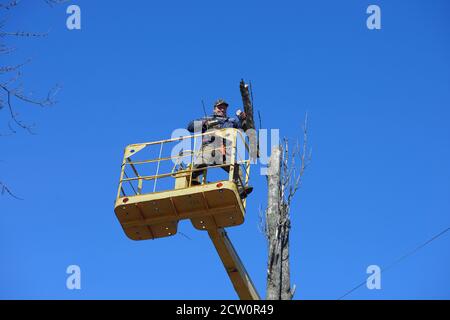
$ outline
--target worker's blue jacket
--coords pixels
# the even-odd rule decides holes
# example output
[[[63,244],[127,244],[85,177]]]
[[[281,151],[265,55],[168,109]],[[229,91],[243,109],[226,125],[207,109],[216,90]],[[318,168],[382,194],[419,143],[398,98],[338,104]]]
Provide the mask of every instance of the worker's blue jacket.
[[[207,117],[203,117],[192,121],[189,123],[187,128],[190,132],[194,133],[194,131],[198,132],[201,126],[203,132],[225,128],[231,128],[242,129],[242,123],[240,119],[238,120],[234,118],[228,117],[224,117],[213,114],[213,115]],[[210,135],[205,135],[202,140],[202,144],[207,144],[214,141],[214,136]],[[204,124],[202,127],[202,122],[206,121],[211,124],[214,124],[211,126]]]
[[[189,123],[187,128],[190,132],[194,133],[195,129],[200,129],[200,127],[203,121],[216,122],[218,124],[214,125],[214,129],[229,128],[234,128],[241,129],[242,125],[241,121],[234,118],[217,116],[218,115],[213,114],[213,115],[206,117],[199,118],[194,120]],[[202,128],[202,132],[204,132],[208,130],[207,126],[203,126]],[[195,124],[197,124],[198,128],[195,128]]]

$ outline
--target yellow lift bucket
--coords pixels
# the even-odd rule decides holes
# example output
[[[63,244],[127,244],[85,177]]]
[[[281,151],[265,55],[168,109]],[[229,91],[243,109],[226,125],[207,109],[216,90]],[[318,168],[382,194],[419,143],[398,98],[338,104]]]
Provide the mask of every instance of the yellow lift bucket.
[[[242,186],[248,185],[250,160],[240,160],[246,157],[245,150],[249,151],[243,133],[236,129],[228,129],[215,130],[214,135],[220,138],[226,139],[226,147],[230,160],[222,164],[209,165],[205,168],[196,168],[193,161],[200,150],[195,150],[196,140],[205,134],[199,134],[149,143],[129,145],[125,150],[118,193],[115,203],[115,213],[125,233],[130,239],[137,240],[153,239],[171,236],[176,234],[179,220],[190,219],[196,229],[208,231],[243,224],[245,212],[245,201],[240,198],[236,184],[233,179],[235,170],[242,170],[243,176]],[[186,142],[186,140],[193,142],[194,146],[192,150],[186,150],[181,154],[162,157],[163,145],[174,143]],[[134,161],[130,158],[151,146],[159,146],[159,157]],[[226,168],[228,180],[206,181],[206,172],[216,168]],[[152,164],[156,165],[156,174],[143,176],[139,174],[138,167],[143,168]],[[203,182],[196,180],[191,174],[200,170],[203,174]],[[153,182],[153,189],[146,193],[144,183]],[[162,169],[164,160],[172,166],[170,172]],[[237,141],[238,137],[242,143],[244,154],[240,155]],[[131,191],[127,194],[124,189],[125,184],[131,184]],[[183,158],[190,160],[183,166],[178,166]],[[166,190],[157,190],[157,183],[164,185]],[[130,174],[125,173],[127,168],[131,169]]]

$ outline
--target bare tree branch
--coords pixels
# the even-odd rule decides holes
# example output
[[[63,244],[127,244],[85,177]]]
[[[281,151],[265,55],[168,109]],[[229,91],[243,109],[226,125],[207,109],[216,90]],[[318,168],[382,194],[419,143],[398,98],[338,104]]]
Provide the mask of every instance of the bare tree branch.
[[[20,198],[13,193],[4,183],[0,181],[0,186],[1,192],[0,190],[1,195],[8,194],[14,198],[18,200],[22,200],[24,199]]]
[[[0,45],[0,54],[9,54],[15,51],[16,49],[16,48],[5,46],[7,45],[1,44]]]
[[[54,7],[52,6],[60,4],[67,2],[67,0],[45,0],[45,1],[50,7]]]
[[[21,84],[17,85],[17,81],[21,78],[21,68],[31,60],[26,61],[18,64],[0,65],[0,75],[3,79],[0,79],[0,112],[4,109],[8,110],[9,119],[7,125],[10,132],[4,133],[0,133],[0,137],[10,136],[16,133],[15,126],[25,130],[31,134],[35,134],[32,130],[33,126],[25,123],[19,119],[19,115],[16,111],[17,103],[22,104],[44,107],[50,106],[57,102],[53,99],[60,88],[58,85],[48,91],[47,96],[43,98],[35,98],[30,94],[25,94]],[[0,20],[0,54],[6,55],[12,53],[16,49],[6,45],[4,42],[9,37],[46,37],[50,32],[39,33],[41,32],[17,31],[10,31],[5,28],[7,19]],[[3,13],[16,7],[21,2],[17,0],[3,1],[0,0],[0,11]],[[8,194],[17,199],[21,199],[12,192],[5,183],[0,181],[1,195]],[[65,2],[65,0],[43,0],[50,6]],[[11,73],[15,73],[13,77],[9,76]],[[5,79],[7,77],[10,79]]]
[[[46,37],[49,33],[50,32],[41,33],[33,32],[21,31],[17,31],[11,32],[1,31],[0,33],[0,37],[8,36],[25,37]]]
[[[267,214],[267,212],[262,210],[261,204],[258,211],[258,225],[257,223],[258,230],[266,239],[267,240],[268,240],[267,229],[267,223],[265,217]]]
[[[6,105],[8,106],[11,118],[17,126],[28,131],[30,134],[34,134],[32,130],[34,125],[29,125],[24,123],[18,119],[18,114],[14,111],[12,103],[12,99],[15,98],[25,102],[43,107],[49,106],[55,103],[53,99],[54,95],[54,90],[50,91],[46,98],[39,100],[28,97],[22,94],[20,90],[16,89],[10,89],[6,86],[0,83],[0,88],[6,93],[7,99]],[[0,109],[2,107],[0,104]]]
[[[25,62],[12,66],[6,66],[0,67],[0,74],[4,74],[6,73],[18,71],[19,69],[31,60],[30,59]]]
[[[8,10],[16,6],[19,2],[18,0],[11,0],[11,1],[4,3],[0,3],[0,9]]]

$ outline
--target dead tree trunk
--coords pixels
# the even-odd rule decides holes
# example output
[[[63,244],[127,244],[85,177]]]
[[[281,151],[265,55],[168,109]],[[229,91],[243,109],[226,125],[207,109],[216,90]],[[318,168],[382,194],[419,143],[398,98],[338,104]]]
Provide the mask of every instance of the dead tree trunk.
[[[307,154],[307,131],[306,127],[307,121],[307,117],[305,117],[303,144],[302,151],[297,144],[291,156],[289,153],[289,144],[285,138],[283,145],[273,148],[269,160],[267,182],[268,180],[268,206],[266,212],[266,218],[265,232],[268,242],[268,254],[267,287],[266,296],[267,300],[292,300],[295,290],[295,286],[291,290],[290,273],[289,242],[289,238],[291,226],[290,215],[291,202],[300,185],[301,179],[305,169],[311,158],[311,154]],[[299,154],[300,161],[300,166],[298,169],[294,161]]]
[[[272,149],[271,156],[269,160],[268,173],[268,205],[266,213],[266,232],[268,240],[268,262],[267,277],[266,300],[280,300],[281,296],[282,288],[281,289],[282,281],[281,262],[282,256],[278,239],[279,234],[278,229],[279,219],[281,215],[280,205],[281,199],[280,181],[281,165],[281,149],[278,147]]]
[[[281,147],[274,147],[269,160],[268,177],[268,206],[266,216],[268,244],[268,263],[267,286],[266,296],[267,300],[291,300],[293,295],[291,291],[290,280],[289,249],[289,243],[290,221],[286,205],[283,198],[282,163],[282,153]]]

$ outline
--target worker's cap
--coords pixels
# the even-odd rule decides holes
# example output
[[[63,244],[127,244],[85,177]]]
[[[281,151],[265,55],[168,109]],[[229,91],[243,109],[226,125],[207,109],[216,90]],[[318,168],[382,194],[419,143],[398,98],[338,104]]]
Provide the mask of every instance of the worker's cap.
[[[228,103],[224,100],[223,99],[219,99],[215,102],[214,107],[218,107],[220,105],[224,105],[228,107]]]

